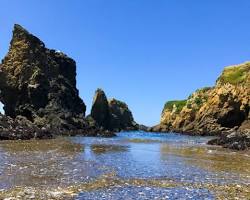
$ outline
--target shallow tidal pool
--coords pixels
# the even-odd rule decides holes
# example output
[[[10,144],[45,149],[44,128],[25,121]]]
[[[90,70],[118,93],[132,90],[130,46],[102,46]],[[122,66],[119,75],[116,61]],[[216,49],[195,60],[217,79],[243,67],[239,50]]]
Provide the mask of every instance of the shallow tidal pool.
[[[0,141],[0,199],[65,199],[90,200],[109,199],[114,200],[127,199],[194,199],[198,200],[209,199],[234,199],[245,200],[250,199],[250,151],[237,152],[219,147],[205,145],[211,137],[198,137],[175,134],[146,133],[142,132],[121,132],[115,138],[77,137],[60,137],[51,140],[5,141]]]

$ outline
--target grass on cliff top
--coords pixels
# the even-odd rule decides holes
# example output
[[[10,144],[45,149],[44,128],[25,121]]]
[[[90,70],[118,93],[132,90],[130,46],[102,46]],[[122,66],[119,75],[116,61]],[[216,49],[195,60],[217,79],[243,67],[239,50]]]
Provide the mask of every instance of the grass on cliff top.
[[[187,102],[187,100],[173,100],[175,101],[170,101],[166,102],[165,107],[164,105],[164,109],[163,111],[167,110],[172,111],[175,105],[176,108],[176,112],[178,113],[181,112],[181,111],[186,104]]]
[[[248,77],[250,73],[250,62],[245,63],[240,65],[231,66],[227,67],[223,70],[222,74],[219,78],[218,81],[222,83],[229,83],[235,85],[240,84],[246,82]]]

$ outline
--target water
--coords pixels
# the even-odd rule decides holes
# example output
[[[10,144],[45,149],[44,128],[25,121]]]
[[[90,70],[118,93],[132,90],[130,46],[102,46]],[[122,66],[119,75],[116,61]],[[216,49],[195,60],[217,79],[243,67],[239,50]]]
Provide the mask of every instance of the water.
[[[94,199],[192,199],[228,199],[232,198],[250,199],[250,151],[236,152],[218,147],[205,145],[211,137],[197,137],[174,134],[167,134],[136,132],[120,132],[117,137],[111,138],[81,137],[60,137],[52,140],[24,141],[0,141],[0,199],[12,197],[16,199],[75,199],[79,200]]]

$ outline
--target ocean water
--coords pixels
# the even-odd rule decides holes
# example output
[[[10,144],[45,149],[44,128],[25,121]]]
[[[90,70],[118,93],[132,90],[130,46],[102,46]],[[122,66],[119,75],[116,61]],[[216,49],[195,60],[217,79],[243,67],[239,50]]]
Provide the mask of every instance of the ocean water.
[[[250,180],[250,155],[249,151],[237,152],[219,147],[206,145],[207,141],[212,137],[201,137],[176,134],[147,133],[146,132],[118,132],[117,137],[109,138],[85,137],[80,136],[74,137],[60,137],[52,140],[0,141],[0,197],[18,196],[22,199],[24,195],[32,195],[41,199],[46,199],[52,196],[56,199],[76,199],[81,200],[92,199],[198,199],[235,198],[248,199]]]

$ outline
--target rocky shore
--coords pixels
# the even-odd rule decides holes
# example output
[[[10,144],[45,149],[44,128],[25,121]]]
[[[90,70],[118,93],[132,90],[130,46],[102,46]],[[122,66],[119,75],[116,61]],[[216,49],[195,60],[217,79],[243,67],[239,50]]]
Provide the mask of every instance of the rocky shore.
[[[184,100],[167,101],[162,112],[160,124],[149,129],[149,131],[160,132],[172,132],[183,133],[193,135],[211,135],[218,136],[219,138],[208,143],[222,145],[229,148],[242,150],[250,147],[249,139],[250,137],[250,115],[249,111],[250,107],[250,61],[239,65],[226,67],[218,79],[217,79],[215,87],[207,87],[197,90],[186,99]]]
[[[244,150],[249,148],[250,146],[250,134],[249,130],[240,131],[238,130],[229,130],[231,131],[226,131],[221,133],[220,137],[209,141],[208,144],[213,145],[220,145],[226,148],[228,148],[238,150]]]
[[[4,140],[27,139],[37,138],[35,139],[51,138],[57,135],[70,135],[105,136],[109,137],[122,130],[139,130],[157,132],[174,132],[192,135],[211,135],[219,137],[208,144],[221,145],[228,148],[242,150],[250,147],[250,112],[250,62],[234,66],[226,67],[216,82],[215,87],[205,87],[197,90],[186,99],[170,101],[167,101],[162,112],[160,124],[150,128],[136,123],[130,110],[127,104],[114,98],[108,99],[105,93],[102,89],[97,89],[94,96],[90,115],[86,116],[86,105],[80,97],[78,89],[76,87],[76,62],[71,58],[59,51],[46,48],[45,44],[38,38],[30,33],[19,25],[14,25],[13,35],[8,52],[0,65],[0,100],[4,105],[5,115],[0,115],[0,139]]]
[[[137,129],[137,125],[134,121],[131,112],[126,104],[114,99],[109,102],[103,101],[96,93],[97,99],[94,98],[91,116],[85,117],[86,106],[80,97],[76,84],[76,62],[63,53],[52,49],[48,49],[42,41],[19,25],[15,24],[12,39],[10,43],[9,51],[0,65],[0,100],[4,105],[5,116],[0,115],[0,139],[20,139],[43,138],[50,138],[56,135],[74,135],[78,134],[96,136],[113,136],[115,131],[130,129]],[[104,117],[108,124],[101,121]]]

